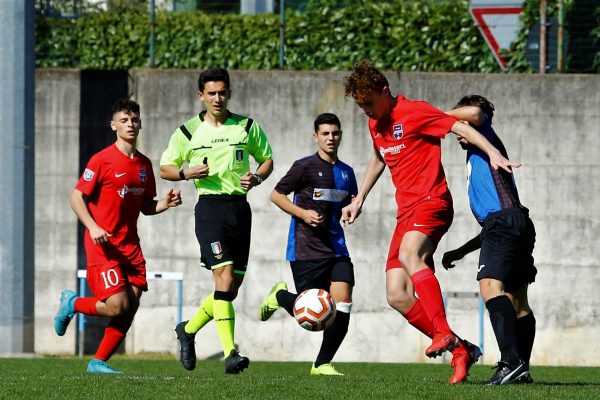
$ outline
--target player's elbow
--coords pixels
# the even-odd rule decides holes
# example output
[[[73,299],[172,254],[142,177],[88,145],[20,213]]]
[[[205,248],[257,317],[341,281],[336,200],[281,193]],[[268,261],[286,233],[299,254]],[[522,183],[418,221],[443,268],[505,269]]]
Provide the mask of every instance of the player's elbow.
[[[270,200],[273,204],[278,205],[279,200],[281,196],[281,194],[275,190],[272,190],[271,194],[270,195]]]
[[[173,169],[176,167],[169,165],[161,165],[159,169],[159,174],[162,179],[173,181],[179,180],[178,172],[178,170],[175,178],[173,175]]]

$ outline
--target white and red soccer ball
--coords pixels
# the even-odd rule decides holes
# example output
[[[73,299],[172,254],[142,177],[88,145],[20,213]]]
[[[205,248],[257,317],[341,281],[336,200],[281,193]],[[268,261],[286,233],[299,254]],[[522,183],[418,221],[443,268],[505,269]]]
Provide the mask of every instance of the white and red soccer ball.
[[[295,301],[293,309],[294,315],[299,325],[303,328],[310,331],[320,331],[326,329],[331,326],[335,318],[336,312],[336,307],[335,302],[330,294],[326,291],[322,289],[307,289],[298,295]]]

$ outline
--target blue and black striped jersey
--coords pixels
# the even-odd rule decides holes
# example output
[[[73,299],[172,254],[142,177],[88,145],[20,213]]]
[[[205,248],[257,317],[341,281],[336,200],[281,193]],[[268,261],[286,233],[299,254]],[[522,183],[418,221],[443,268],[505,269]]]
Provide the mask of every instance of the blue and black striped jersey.
[[[289,231],[286,257],[287,261],[322,259],[349,255],[342,226],[340,222],[342,208],[350,203],[352,196],[357,194],[357,184],[353,169],[339,160],[334,164],[325,161],[316,154],[295,161],[291,168],[275,187],[276,192],[287,195],[294,192],[293,203],[302,208],[316,211],[323,216],[324,223],[316,228],[308,225],[300,218],[292,217]]]
[[[471,209],[476,219],[482,224],[489,214],[503,209],[521,207],[517,189],[513,174],[507,172],[501,169],[496,171],[491,167],[488,156],[479,149],[473,145],[468,145],[467,152],[468,194]],[[489,118],[485,115],[485,121],[481,126],[475,127],[479,132],[487,138],[490,143],[498,149],[504,157],[508,158],[507,152],[503,144],[492,127]]]

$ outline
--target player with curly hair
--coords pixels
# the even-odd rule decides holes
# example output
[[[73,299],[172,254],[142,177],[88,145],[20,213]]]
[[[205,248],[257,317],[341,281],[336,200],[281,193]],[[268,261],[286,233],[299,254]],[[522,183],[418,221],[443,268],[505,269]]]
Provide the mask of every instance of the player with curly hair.
[[[345,95],[351,96],[369,118],[368,124],[373,144],[373,151],[360,189],[352,203],[343,209],[342,220],[351,225],[360,214],[366,198],[385,168],[389,168],[396,191],[397,223],[390,245],[386,267],[386,294],[388,303],[405,317],[409,323],[432,339],[432,343],[424,353],[429,357],[436,357],[446,351],[453,351],[454,374],[450,379],[450,383],[457,383],[466,380],[469,369],[482,353],[478,347],[460,339],[450,328],[447,321],[440,286],[434,272],[433,255],[441,238],[450,227],[453,217],[453,205],[441,161],[440,139],[452,132],[466,138],[489,156],[492,167],[508,170],[521,164],[509,161],[477,131],[424,101],[410,100],[401,95],[392,96],[387,78],[369,61],[365,60],[356,65],[352,73],[344,79]]]

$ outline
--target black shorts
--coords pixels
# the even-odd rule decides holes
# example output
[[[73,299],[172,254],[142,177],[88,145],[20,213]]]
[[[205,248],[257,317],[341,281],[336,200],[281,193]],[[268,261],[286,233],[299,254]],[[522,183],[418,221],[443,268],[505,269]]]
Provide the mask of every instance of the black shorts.
[[[537,271],[532,254],[534,247],[536,234],[534,226],[528,215],[527,209],[511,208],[492,213],[486,218],[481,234],[482,247],[480,253],[477,279],[490,278],[503,282],[506,291],[514,291],[525,284],[534,282]]]
[[[195,231],[197,239],[200,245],[202,267],[212,270],[228,265],[233,265],[235,274],[245,274],[247,266],[250,246],[252,215],[250,207],[245,196],[205,195],[200,196],[195,208]]]
[[[350,257],[345,256],[325,259],[306,260],[290,261],[295,287],[298,294],[307,289],[314,288],[324,289],[329,292],[331,282],[346,282],[353,286],[355,282],[354,277],[353,266]]]

